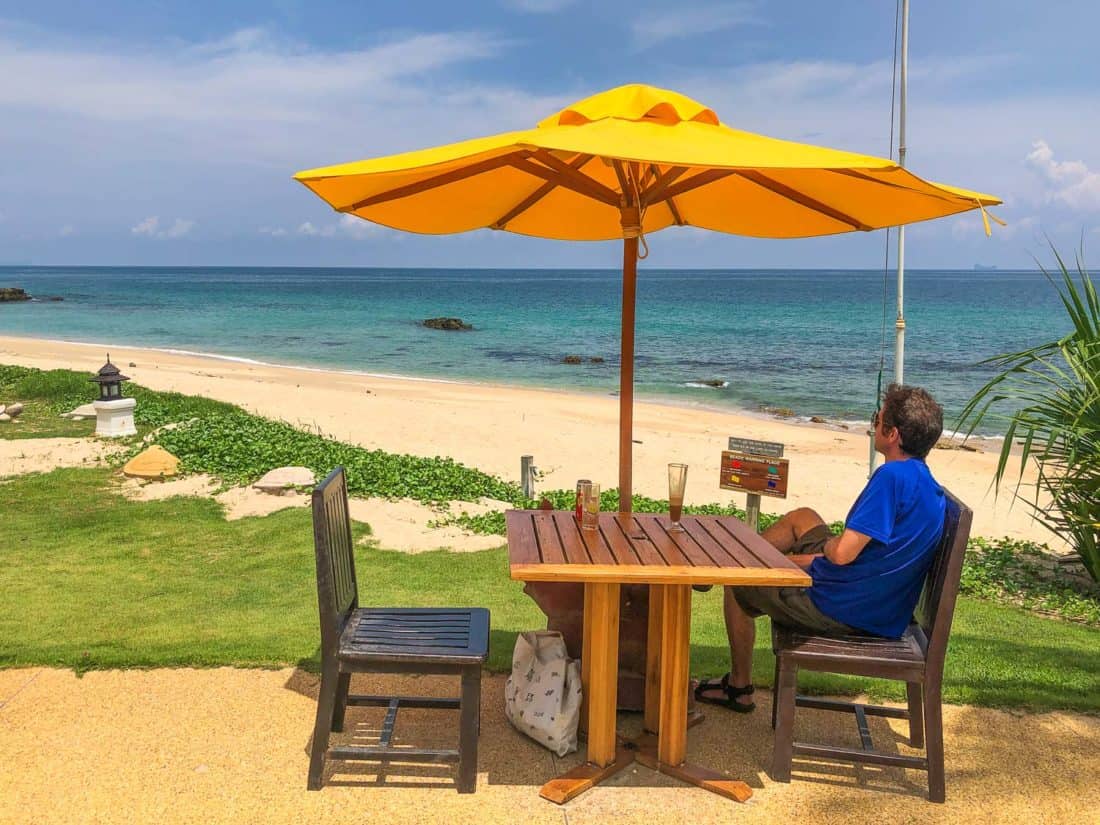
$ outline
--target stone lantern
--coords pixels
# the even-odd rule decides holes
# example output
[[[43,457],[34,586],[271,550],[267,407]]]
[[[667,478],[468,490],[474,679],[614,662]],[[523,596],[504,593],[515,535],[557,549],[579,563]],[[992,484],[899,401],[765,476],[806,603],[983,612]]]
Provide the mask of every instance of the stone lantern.
[[[130,380],[127,376],[122,375],[119,369],[111,363],[108,354],[107,362],[90,381],[99,384],[99,398],[93,402],[97,418],[96,435],[106,437],[122,437],[136,434],[133,418],[133,411],[137,402],[132,398],[123,397],[121,383]]]

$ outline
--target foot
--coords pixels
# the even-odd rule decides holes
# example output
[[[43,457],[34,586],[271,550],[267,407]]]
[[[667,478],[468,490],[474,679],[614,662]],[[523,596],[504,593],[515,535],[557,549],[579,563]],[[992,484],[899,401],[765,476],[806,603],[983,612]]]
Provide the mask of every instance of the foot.
[[[736,712],[745,713],[752,711],[755,707],[752,697],[755,687],[751,684],[739,687],[729,685],[730,674],[728,673],[718,679],[707,679],[700,683],[694,692],[696,701],[712,704],[720,705]]]

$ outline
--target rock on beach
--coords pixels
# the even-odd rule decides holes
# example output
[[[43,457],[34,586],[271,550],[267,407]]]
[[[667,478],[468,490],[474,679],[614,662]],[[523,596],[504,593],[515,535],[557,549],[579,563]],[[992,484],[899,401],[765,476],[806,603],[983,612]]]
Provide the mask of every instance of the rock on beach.
[[[299,487],[311,486],[315,484],[315,476],[309,468],[297,466],[289,466],[274,469],[270,471],[252,485],[254,489],[274,495],[280,495],[289,490]]]

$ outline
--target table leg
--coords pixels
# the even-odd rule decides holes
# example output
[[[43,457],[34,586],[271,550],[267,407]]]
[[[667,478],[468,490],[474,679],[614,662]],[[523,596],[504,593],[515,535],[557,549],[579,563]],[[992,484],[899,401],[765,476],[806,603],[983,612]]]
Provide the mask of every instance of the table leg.
[[[620,584],[585,583],[585,608],[582,650],[582,679],[584,702],[581,714],[587,718],[587,762],[542,786],[540,796],[561,805],[633,762],[633,753],[617,746],[616,727]]]
[[[588,663],[582,666],[582,683],[587,697],[588,733],[588,761],[599,767],[605,767],[615,761],[619,615],[620,584],[616,583],[606,584],[586,583],[586,612],[584,618],[584,633],[583,650]]]
[[[661,588],[660,679],[660,693],[658,743],[658,761],[669,766],[683,764],[686,752],[686,727],[687,709],[685,688],[688,682],[690,666],[690,609],[691,585],[666,585]]]
[[[748,785],[706,768],[685,762],[688,720],[686,713],[687,696],[685,692],[690,666],[690,586],[666,585],[661,587],[660,605],[659,723],[657,736],[645,735],[638,740],[637,760],[646,766],[725,797],[745,802],[753,794]]]
[[[661,667],[662,617],[664,585],[650,584],[649,589],[647,646],[645,684],[644,730],[655,735],[659,728],[660,689]]]

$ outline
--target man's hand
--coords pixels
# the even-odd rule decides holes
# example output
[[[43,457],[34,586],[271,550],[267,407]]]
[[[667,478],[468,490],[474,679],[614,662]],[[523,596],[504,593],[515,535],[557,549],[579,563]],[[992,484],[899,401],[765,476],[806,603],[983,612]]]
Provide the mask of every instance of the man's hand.
[[[870,537],[851,529],[845,529],[840,536],[829,539],[826,543],[824,549],[824,554],[827,559],[837,565],[846,565],[855,560],[870,541]]]

